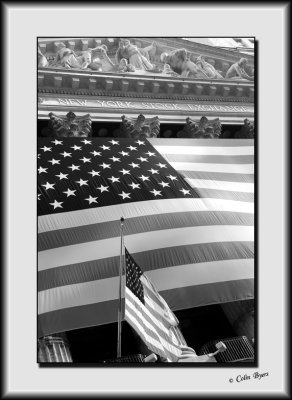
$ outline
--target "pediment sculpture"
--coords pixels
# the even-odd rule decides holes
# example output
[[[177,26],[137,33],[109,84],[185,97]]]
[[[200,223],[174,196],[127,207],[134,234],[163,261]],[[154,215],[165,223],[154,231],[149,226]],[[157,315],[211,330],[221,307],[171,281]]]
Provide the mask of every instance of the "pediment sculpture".
[[[91,118],[89,114],[82,116],[76,116],[71,110],[66,116],[62,116],[55,114],[51,112],[49,115],[50,119],[48,126],[42,130],[42,136],[53,137],[88,137],[92,136],[92,123]]]
[[[241,58],[239,61],[231,65],[229,69],[227,70],[225,78],[227,79],[242,80],[254,81],[254,76],[249,76],[245,70],[246,65],[247,67],[247,62],[248,62],[246,58]]]
[[[141,70],[157,72],[162,72],[156,65],[150,63],[150,53],[152,57],[156,50],[156,46],[155,42],[144,48],[139,48],[126,39],[122,39],[119,43],[119,47],[116,54],[115,62],[111,60],[107,53],[108,49],[105,43],[94,48],[88,48],[88,50],[76,52],[68,47],[62,42],[56,43],[57,48],[57,52],[53,60],[48,61],[39,48],[38,49],[38,67],[44,67],[74,69],[91,70],[101,72],[134,72],[137,70]]]
[[[177,49],[172,51],[168,53],[166,52],[162,53],[160,57],[162,62],[169,65],[173,71],[177,73],[183,77],[191,77],[205,79],[209,78],[207,74],[201,66],[194,63],[189,59],[189,55],[186,50],[187,49],[181,48],[183,49]]]
[[[177,138],[218,138],[221,134],[221,123],[218,117],[213,120],[209,120],[204,116],[199,120],[194,120],[190,118],[191,117],[186,118],[186,123],[183,129],[177,133]]]
[[[160,122],[158,117],[148,118],[144,118],[146,117],[141,114],[135,119],[131,117],[122,116],[122,120],[120,128],[120,137],[139,139],[158,137],[160,132]]]

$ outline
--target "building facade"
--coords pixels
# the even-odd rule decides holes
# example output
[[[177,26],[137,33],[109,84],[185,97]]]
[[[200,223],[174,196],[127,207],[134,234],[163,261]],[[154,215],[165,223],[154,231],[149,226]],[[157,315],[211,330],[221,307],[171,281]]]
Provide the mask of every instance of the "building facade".
[[[130,38],[38,38],[38,114],[37,131],[38,137],[94,137],[163,138],[250,139],[254,139],[254,100],[255,96],[254,75],[254,57],[252,40],[234,38],[234,43],[240,43],[239,47],[219,47],[195,38],[190,39],[174,38]],[[254,305],[252,300],[221,304],[222,311],[238,336],[245,335],[253,344],[254,340]],[[39,362],[49,361],[71,362],[72,358],[69,351],[69,345],[64,334],[39,339]],[[58,346],[53,356],[52,350]],[[185,318],[190,320],[191,316]]]

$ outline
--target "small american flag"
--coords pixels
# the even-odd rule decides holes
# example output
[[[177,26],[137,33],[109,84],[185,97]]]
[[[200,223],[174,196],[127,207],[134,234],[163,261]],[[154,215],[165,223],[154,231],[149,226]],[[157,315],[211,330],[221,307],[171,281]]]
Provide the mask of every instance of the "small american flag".
[[[178,339],[171,328],[178,325],[178,321],[164,300],[159,294],[151,282],[142,271],[127,250],[125,248],[126,268],[125,308],[125,319],[136,331],[150,350],[163,357],[175,362],[181,354],[180,344]]]

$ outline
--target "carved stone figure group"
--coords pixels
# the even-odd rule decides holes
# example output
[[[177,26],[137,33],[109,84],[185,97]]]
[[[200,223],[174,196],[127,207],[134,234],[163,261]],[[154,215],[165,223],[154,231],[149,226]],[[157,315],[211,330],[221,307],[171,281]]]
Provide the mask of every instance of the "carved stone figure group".
[[[194,62],[190,60],[190,56],[185,49],[176,49],[168,53],[164,52],[160,55],[160,61],[163,65],[162,68],[149,61],[157,52],[157,45],[155,41],[149,46],[142,48],[136,46],[127,39],[121,39],[113,62],[107,54],[108,49],[106,45],[101,45],[94,48],[90,48],[77,54],[71,49],[61,42],[56,45],[58,49],[54,60],[49,62],[38,47],[38,67],[45,67],[73,69],[90,70],[101,72],[106,72],[129,73],[145,71],[145,72],[166,74],[170,76],[206,79],[220,79],[249,80],[253,81],[254,77],[249,75],[245,70],[247,63],[247,58],[242,58],[237,62],[230,66],[225,76],[212,65],[205,60],[204,56],[199,56]]]

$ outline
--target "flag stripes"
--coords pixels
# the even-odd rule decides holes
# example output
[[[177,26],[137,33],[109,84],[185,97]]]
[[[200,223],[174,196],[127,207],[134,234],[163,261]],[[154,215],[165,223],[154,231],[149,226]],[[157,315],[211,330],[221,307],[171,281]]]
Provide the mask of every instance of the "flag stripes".
[[[254,239],[254,232],[253,227],[245,226],[230,226],[215,225],[211,226],[198,226],[170,229],[159,231],[145,232],[127,236],[127,243],[129,247],[138,248],[139,246],[139,251],[146,251],[183,245],[201,243],[220,242],[223,238],[227,241],[248,241]],[[39,271],[69,264],[87,261],[114,256],[119,254],[119,237],[72,245],[39,252],[38,257]]]
[[[108,205],[80,210],[55,213],[38,217],[38,246],[39,336],[62,331],[117,321],[118,272],[119,258],[119,220],[122,215],[125,219],[125,242],[130,252],[152,281],[173,310],[249,298],[253,298],[253,242],[254,238],[253,169],[253,140],[150,139],[150,143],[164,156],[167,162],[169,158],[200,198],[167,198]],[[184,154],[189,155],[188,162],[177,160]]]
[[[237,260],[222,260],[214,262],[209,262],[181,265],[168,268],[157,269],[147,272],[149,278],[155,282],[158,291],[199,285],[202,284],[214,283],[232,280],[249,279],[253,278],[253,259],[239,259]],[[104,302],[118,298],[117,290],[119,281],[119,277],[110,278],[57,287],[39,292],[38,301],[39,313],[52,311],[73,306],[79,306],[96,302]]]
[[[203,226],[214,225],[214,219],[217,225],[238,225],[253,226],[254,222],[254,215],[250,213],[223,211],[202,211],[198,212],[188,211],[177,212],[137,217],[127,219],[127,223],[124,227],[124,231],[126,235],[130,235],[144,232],[193,226]],[[120,221],[112,221],[79,226],[40,233],[38,239],[38,250],[40,251],[86,242],[116,237],[120,234]]]
[[[206,211],[218,211],[241,212],[253,214],[254,210],[253,205],[230,200],[213,199],[203,198],[184,198],[180,199],[175,199],[155,200],[116,205],[106,207],[102,207],[102,210],[96,208],[58,214],[45,215],[38,218],[38,234],[46,232],[98,223],[114,221],[119,221],[121,214],[127,219],[144,216],[159,215],[178,212],[193,211],[193,212]]]
[[[78,329],[75,327],[87,327],[112,323],[117,321],[118,300],[112,300],[104,302],[84,305],[85,306],[71,307],[49,312],[40,313],[38,317],[38,337],[46,336],[49,332],[61,332],[65,330],[69,330]],[[192,286],[183,288],[179,288],[162,291],[160,293],[172,309],[181,310],[181,309],[190,308],[195,304],[199,307],[208,304],[229,302],[231,298],[235,300],[241,300],[240,294],[243,292],[246,299],[253,298],[253,279],[240,280],[224,282],[219,282],[212,284],[196,285],[195,290]],[[217,299],[212,303],[209,299]]]
[[[226,158],[226,155],[206,155],[202,154],[198,155],[188,154],[167,154],[167,159],[169,163],[176,162],[183,163],[206,164],[210,165],[213,164],[222,164],[226,165],[231,164],[254,164],[254,155],[237,155],[233,156],[229,155]]]
[[[203,163],[181,162],[168,162],[172,167],[178,171],[186,170],[191,171],[217,172],[227,173],[231,171],[235,173],[246,174],[254,174],[254,164],[225,164],[221,163],[219,164]],[[169,157],[165,156],[166,160]]]
[[[208,262],[213,262],[219,260],[253,259],[254,247],[253,242],[233,242],[222,242],[187,245],[136,253],[135,256],[138,263],[144,266],[144,271],[150,271],[157,268],[167,268],[187,264],[193,262],[197,263]],[[75,284],[114,277],[118,275],[119,265],[119,256],[115,256],[87,262],[68,265],[68,266],[52,268],[38,272],[38,290],[41,291],[57,287]]]
[[[240,174],[228,172],[229,173],[210,172],[198,171],[194,171],[180,170],[180,172],[185,178],[196,179],[202,179],[206,180],[221,181],[250,183],[254,184],[254,175],[252,174]]]

